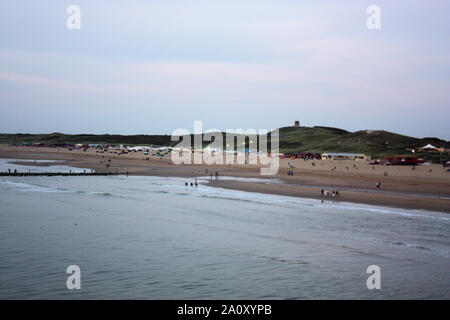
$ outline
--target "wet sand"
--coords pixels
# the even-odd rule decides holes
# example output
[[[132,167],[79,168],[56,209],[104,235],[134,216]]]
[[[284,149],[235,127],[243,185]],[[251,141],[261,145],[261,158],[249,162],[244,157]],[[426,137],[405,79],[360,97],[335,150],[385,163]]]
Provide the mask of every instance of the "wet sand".
[[[94,150],[82,151],[71,151],[61,148],[9,147],[2,146],[0,150],[0,158],[22,159],[63,160],[57,164],[93,169],[99,172],[114,172],[133,175],[175,176],[189,178],[208,176],[213,172],[213,179],[209,182],[210,186],[253,192],[322,199],[320,189],[337,190],[342,194],[339,198],[326,198],[325,201],[344,201],[410,209],[441,211],[450,213],[450,172],[446,172],[446,168],[436,164],[416,166],[415,170],[406,166],[387,166],[379,165],[373,166],[364,161],[302,160],[281,159],[279,173],[272,176],[260,176],[260,168],[256,165],[173,165],[169,155],[159,157],[150,155],[146,156],[141,152],[134,152],[118,156],[111,153],[98,153]],[[257,182],[221,180],[221,176],[265,179]],[[381,190],[376,190],[376,182],[381,182]],[[287,170],[293,170],[294,176],[287,176]],[[22,165],[34,165],[34,162],[21,162]],[[216,170],[220,174],[217,181],[214,176]],[[296,168],[289,168],[290,164]]]

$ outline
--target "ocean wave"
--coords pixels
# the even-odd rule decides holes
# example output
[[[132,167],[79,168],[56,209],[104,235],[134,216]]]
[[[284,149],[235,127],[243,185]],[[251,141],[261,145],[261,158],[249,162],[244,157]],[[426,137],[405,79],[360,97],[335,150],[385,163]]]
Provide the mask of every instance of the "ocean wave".
[[[28,192],[34,192],[55,193],[62,193],[71,192],[68,190],[63,188],[51,187],[43,185],[37,184],[32,184],[20,182],[15,182],[7,180],[0,180],[0,184],[6,185],[15,189],[18,189],[19,191]]]
[[[150,193],[163,194],[167,194],[171,192],[164,190],[154,190],[153,191],[149,191]]]
[[[339,209],[350,210],[358,210],[367,211],[372,213],[383,214],[393,214],[402,216],[406,217],[417,218],[421,218],[437,220],[446,221],[450,221],[450,217],[442,216],[436,216],[431,214],[427,214],[421,213],[425,211],[415,210],[410,210],[407,212],[404,210],[391,208],[357,204],[341,202],[335,206]],[[443,213],[437,212],[439,214]],[[432,211],[429,212],[432,213]]]
[[[283,263],[301,265],[305,265],[310,264],[310,263],[304,260],[298,259],[289,259],[273,256],[275,257],[267,256],[258,256],[258,258],[265,259],[271,261]]]
[[[126,199],[138,201],[141,199],[134,198],[129,196],[121,195],[103,191],[91,191],[86,193],[88,194],[101,197],[108,198]]]
[[[177,192],[173,194],[184,196],[189,195],[191,195],[191,193],[181,192]]]
[[[113,197],[116,196],[108,192],[90,192],[90,194],[102,196],[109,197]]]
[[[255,203],[269,205],[276,205],[276,204],[265,201],[257,200],[246,198],[242,198],[229,196],[214,194],[215,195],[209,194],[202,194],[198,197],[206,198],[217,199],[233,201],[238,201],[251,203]]]
[[[427,246],[421,242],[421,244],[417,243],[410,243],[397,240],[383,239],[375,238],[377,237],[357,236],[354,235],[349,238],[359,241],[367,242],[376,245],[409,249],[416,251],[424,251],[432,254],[439,255],[446,258],[450,258],[450,252],[447,250],[442,250],[442,247],[437,247]],[[447,243],[442,243],[443,245],[447,245]]]

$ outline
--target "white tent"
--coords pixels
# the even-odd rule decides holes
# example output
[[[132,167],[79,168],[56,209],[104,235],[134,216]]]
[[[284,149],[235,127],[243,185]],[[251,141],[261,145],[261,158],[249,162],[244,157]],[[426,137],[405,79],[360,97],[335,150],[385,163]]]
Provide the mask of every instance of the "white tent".
[[[430,144],[427,144],[427,145],[421,148],[419,148],[419,152],[437,152],[442,150]]]
[[[430,144],[427,144],[427,145],[421,148],[422,149],[437,149],[437,148]]]

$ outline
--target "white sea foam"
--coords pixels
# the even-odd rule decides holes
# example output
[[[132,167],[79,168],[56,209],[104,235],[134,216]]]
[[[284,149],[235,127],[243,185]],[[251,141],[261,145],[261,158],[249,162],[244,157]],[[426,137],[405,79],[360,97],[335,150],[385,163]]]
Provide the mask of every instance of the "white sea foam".
[[[56,164],[58,165],[40,166],[27,165],[23,165],[12,163],[15,162],[29,162],[31,165],[35,160],[25,159],[27,160],[21,159],[0,159],[0,172],[8,172],[8,170],[22,172],[42,173],[53,172],[67,172],[80,173],[85,171],[87,172],[91,172],[91,169],[83,168],[73,167],[62,165]],[[36,160],[39,163],[57,163],[61,162],[61,160]]]
[[[414,210],[410,209],[406,210],[381,206],[368,205],[346,202],[324,201],[322,204],[321,200],[306,198],[300,198],[288,196],[276,195],[270,195],[252,192],[240,191],[232,191],[231,194],[237,197],[243,197],[256,199],[259,201],[269,203],[278,203],[298,205],[317,206],[327,207],[331,209],[344,210],[360,210],[382,214],[394,214],[409,217],[425,218],[450,221],[450,217],[444,213],[425,210]],[[227,180],[247,182],[255,182],[272,183],[272,180],[254,178],[232,177],[220,177],[219,180]],[[273,184],[279,184],[283,182],[278,179],[273,179]],[[199,180],[205,185],[209,179],[208,177],[202,177],[207,179]],[[228,189],[220,189],[225,190],[229,199],[230,193]],[[223,195],[224,191],[221,192]]]
[[[14,189],[15,190],[25,192],[41,192],[48,193],[69,192],[71,191],[65,189],[46,186],[42,185],[27,183],[21,182],[17,182],[4,179],[0,179],[0,184],[2,184]]]

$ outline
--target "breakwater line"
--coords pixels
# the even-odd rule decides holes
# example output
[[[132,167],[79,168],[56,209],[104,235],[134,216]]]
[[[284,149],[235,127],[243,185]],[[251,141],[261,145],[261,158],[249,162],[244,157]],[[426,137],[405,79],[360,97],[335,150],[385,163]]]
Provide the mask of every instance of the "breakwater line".
[[[0,172],[0,176],[4,177],[6,176],[19,177],[40,176],[50,176],[48,177],[55,176],[99,176],[120,175],[126,175],[126,173],[100,172]]]

